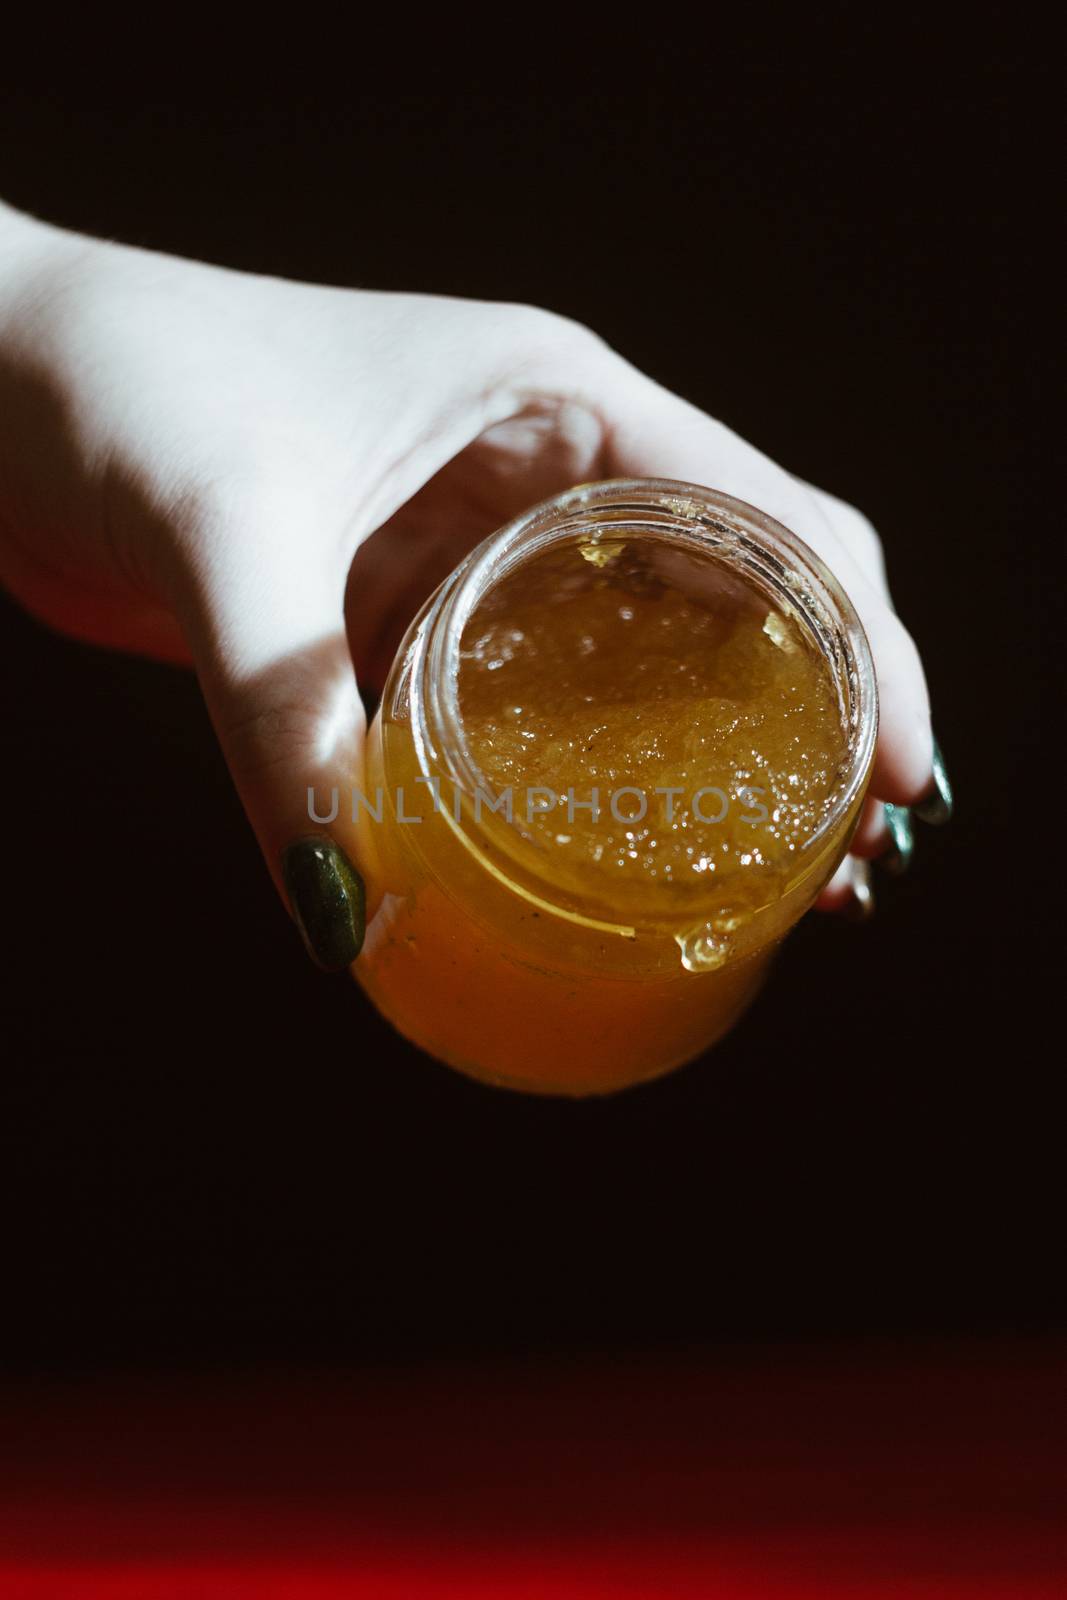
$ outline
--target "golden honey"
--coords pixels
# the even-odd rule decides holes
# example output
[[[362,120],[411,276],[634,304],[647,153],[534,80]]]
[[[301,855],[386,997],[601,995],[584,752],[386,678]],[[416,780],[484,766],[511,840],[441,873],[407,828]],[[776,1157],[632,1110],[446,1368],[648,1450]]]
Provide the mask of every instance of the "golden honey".
[[[415,622],[395,665],[371,734],[358,815],[368,869],[369,931],[354,972],[377,1005],[407,1037],[450,1064],[485,1080],[535,1092],[602,1093],[657,1075],[701,1052],[730,1027],[758,988],[779,940],[813,900],[846,850],[865,788],[877,717],[867,644],[845,596],[805,546],[753,509],[694,486],[640,482],[583,487],[517,520],[467,559]]]

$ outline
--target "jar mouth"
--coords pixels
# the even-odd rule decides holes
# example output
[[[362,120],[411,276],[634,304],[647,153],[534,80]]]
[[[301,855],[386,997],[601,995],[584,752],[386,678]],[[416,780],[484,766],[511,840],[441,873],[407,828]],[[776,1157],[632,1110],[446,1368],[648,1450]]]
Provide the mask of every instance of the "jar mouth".
[[[472,551],[434,598],[417,638],[410,679],[411,723],[421,768],[448,778],[457,792],[470,797],[489,788],[469,747],[460,707],[459,686],[462,635],[473,612],[488,591],[519,566],[555,546],[568,543],[595,544],[607,537],[656,538],[716,559],[748,578],[791,614],[827,663],[836,689],[847,743],[847,763],[833,804],[801,848],[790,891],[818,868],[828,840],[857,803],[873,760],[878,721],[876,677],[867,636],[846,593],[822,560],[796,535],[759,509],[716,490],[671,479],[620,479],[580,485],[535,506],[498,530]],[[595,927],[633,937],[633,919],[591,892],[579,902],[552,881],[544,851],[520,823],[494,815],[475,826],[443,807],[441,815],[495,877],[552,913]]]

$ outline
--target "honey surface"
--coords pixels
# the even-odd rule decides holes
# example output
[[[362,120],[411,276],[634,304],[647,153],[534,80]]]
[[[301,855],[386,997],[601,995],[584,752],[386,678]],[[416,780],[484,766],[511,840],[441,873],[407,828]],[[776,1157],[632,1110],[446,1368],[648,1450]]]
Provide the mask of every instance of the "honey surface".
[[[613,543],[556,546],[501,580],[472,613],[461,640],[459,699],[470,754],[492,794],[512,788],[515,819],[546,849],[561,874],[602,894],[638,888],[688,901],[754,906],[780,893],[841,791],[848,744],[830,672],[796,620],[723,561],[637,537]],[[594,789],[599,791],[600,816],[587,809]]]

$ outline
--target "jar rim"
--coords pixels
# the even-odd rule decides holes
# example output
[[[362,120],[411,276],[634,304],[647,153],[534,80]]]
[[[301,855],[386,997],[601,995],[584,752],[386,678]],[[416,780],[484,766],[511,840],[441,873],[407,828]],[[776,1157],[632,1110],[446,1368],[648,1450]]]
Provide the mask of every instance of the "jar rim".
[[[614,479],[579,485],[543,501],[511,520],[472,550],[434,597],[418,633],[410,679],[412,727],[421,767],[440,766],[460,791],[471,794],[486,783],[469,749],[459,704],[460,643],[467,623],[482,598],[516,566],[556,544],[583,537],[595,543],[613,524],[681,542],[704,554],[728,560],[759,581],[783,589],[831,666],[848,737],[847,774],[833,805],[801,849],[812,870],[822,856],[822,847],[855,803],[870,771],[877,736],[878,700],[874,664],[865,631],[844,588],[822,559],[797,535],[760,509],[713,488],[668,479]],[[576,915],[560,902],[559,890],[542,870],[533,842],[515,822],[503,822],[494,839],[507,842],[505,870],[486,859],[484,865],[512,888],[555,913],[600,928],[633,936],[635,930],[619,920]],[[447,806],[441,812],[463,842],[477,854],[488,849],[488,833],[475,844]],[[789,887],[808,877],[805,865]]]

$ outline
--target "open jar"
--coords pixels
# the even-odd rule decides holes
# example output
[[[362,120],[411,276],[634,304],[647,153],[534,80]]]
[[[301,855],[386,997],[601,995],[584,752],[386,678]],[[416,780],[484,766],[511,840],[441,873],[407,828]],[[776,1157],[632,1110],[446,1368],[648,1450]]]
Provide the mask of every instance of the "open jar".
[[[396,656],[369,738],[365,785],[353,798],[367,880],[367,934],[353,972],[380,1011],[406,1036],[444,1062],[484,1080],[532,1092],[580,1095],[606,1092],[659,1075],[699,1054],[729,1029],[758,990],[776,947],[829,880],[849,846],[869,779],[877,728],[876,681],[867,641],[849,600],[825,565],[795,536],[758,510],[708,488],[658,479],[580,485],[515,519],[472,552],[421,609]]]

